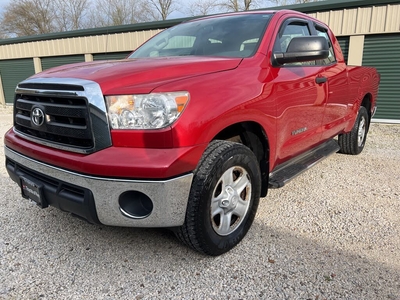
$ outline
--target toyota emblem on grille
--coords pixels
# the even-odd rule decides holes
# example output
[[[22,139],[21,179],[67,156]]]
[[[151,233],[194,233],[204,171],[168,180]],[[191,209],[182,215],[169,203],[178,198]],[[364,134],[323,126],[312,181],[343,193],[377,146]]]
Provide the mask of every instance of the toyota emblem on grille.
[[[43,110],[37,107],[32,110],[32,112],[31,119],[33,124],[37,126],[39,126],[43,125],[45,118],[45,116]]]

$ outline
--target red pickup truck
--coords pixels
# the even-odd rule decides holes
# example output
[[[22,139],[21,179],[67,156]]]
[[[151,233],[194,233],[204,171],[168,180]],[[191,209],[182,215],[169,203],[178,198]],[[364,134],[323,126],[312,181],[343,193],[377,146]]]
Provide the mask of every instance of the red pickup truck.
[[[279,11],[259,11],[219,15],[193,20],[165,30],[145,43],[124,60],[82,63],[57,67],[35,75],[19,84],[16,89],[14,107],[14,126],[5,135],[6,167],[10,176],[21,188],[22,196],[31,199],[43,208],[50,205],[95,223],[118,226],[171,228],[180,240],[197,251],[211,255],[218,255],[228,251],[241,241],[251,226],[261,197],[265,197],[269,188],[278,188],[325,157],[338,151],[349,154],[359,154],[364,147],[371,118],[374,114],[380,77],[374,68],[346,66],[338,41],[326,25],[302,13],[283,10]]]

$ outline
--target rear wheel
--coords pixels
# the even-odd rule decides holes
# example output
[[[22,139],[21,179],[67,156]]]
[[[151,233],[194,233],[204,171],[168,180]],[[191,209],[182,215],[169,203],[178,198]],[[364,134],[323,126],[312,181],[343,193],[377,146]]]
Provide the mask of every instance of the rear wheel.
[[[365,145],[367,135],[369,126],[369,118],[368,113],[365,107],[361,106],[359,110],[357,118],[355,123],[352,129],[349,133],[338,135],[338,141],[340,148],[340,152],[346,154],[356,155],[362,152]]]
[[[256,157],[250,149],[241,144],[223,141],[213,141],[206,150],[195,172],[190,193],[185,222],[183,226],[176,231],[178,238],[195,250],[209,255],[219,255],[228,251],[238,244],[246,234],[254,219],[259,201],[261,187],[259,166]]]

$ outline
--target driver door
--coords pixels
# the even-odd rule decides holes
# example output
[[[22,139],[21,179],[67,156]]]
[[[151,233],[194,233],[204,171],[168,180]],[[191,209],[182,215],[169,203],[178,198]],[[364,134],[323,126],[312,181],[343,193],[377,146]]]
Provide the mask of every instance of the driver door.
[[[327,86],[323,83],[317,83],[320,76],[323,71],[322,67],[315,64],[315,60],[309,62],[293,63],[272,67],[272,85],[273,90],[272,94],[275,100],[276,106],[277,136],[277,164],[281,163],[311,148],[320,142],[321,136],[321,127],[327,95]],[[283,22],[275,41],[273,51],[281,52],[285,52],[292,38],[302,36],[311,36],[312,29],[313,24],[306,19],[292,18]]]

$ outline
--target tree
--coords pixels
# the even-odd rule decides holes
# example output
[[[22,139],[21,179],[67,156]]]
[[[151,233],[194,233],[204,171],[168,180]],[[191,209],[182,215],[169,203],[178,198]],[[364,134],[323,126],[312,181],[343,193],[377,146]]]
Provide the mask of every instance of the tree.
[[[151,0],[149,1],[160,15],[162,20],[166,20],[169,14],[173,12],[174,10],[173,5],[172,7],[173,1],[174,0]],[[158,19],[157,16],[156,19]]]
[[[187,9],[188,14],[191,16],[201,16],[208,15],[215,12],[215,9],[219,6],[212,0],[204,0],[200,1],[195,1],[191,3]]]
[[[97,0],[94,8],[90,17],[90,23],[91,27],[112,26],[122,25],[135,23],[148,21],[153,20],[152,14],[149,14],[150,7],[147,1],[127,0]]]
[[[57,17],[55,21],[58,31],[66,31],[73,30],[82,29],[87,27],[87,19],[91,6],[90,0],[56,0],[54,4],[55,6]]]
[[[256,6],[258,5],[258,1],[256,0],[243,0],[243,2],[242,2],[239,0],[225,0],[227,1],[222,1],[219,5],[223,10],[236,12],[241,11],[247,11],[254,7],[252,6]]]
[[[56,29],[52,21],[55,19],[55,14],[52,8],[52,0],[15,0],[6,6],[1,21],[2,31],[8,36],[26,36],[54,32]]]
[[[5,7],[0,22],[3,35],[10,37],[28,36],[33,35],[72,30],[87,28],[87,14],[90,9],[91,4],[90,0],[16,0]]]

